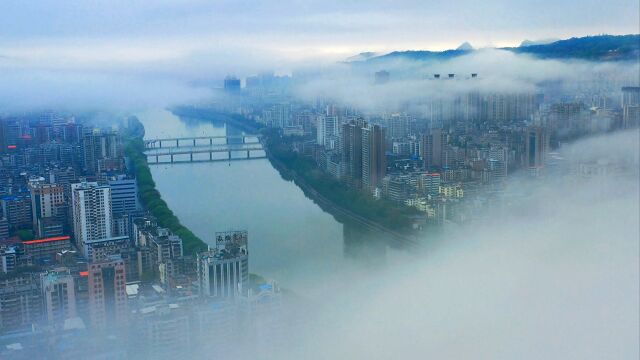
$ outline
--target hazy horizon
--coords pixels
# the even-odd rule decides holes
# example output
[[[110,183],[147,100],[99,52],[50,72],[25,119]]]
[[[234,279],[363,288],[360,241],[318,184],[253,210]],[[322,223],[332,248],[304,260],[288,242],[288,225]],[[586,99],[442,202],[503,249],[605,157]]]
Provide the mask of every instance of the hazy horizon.
[[[629,44],[629,38],[593,38],[568,50],[558,47],[536,55],[504,48],[531,41],[605,35],[629,35],[640,42],[640,2],[636,0],[462,0],[458,1],[416,0],[183,0],[1,0],[0,15],[0,241],[0,277],[30,277],[30,297],[11,296],[9,279],[0,285],[0,355],[142,358],[146,356],[246,359],[637,359],[640,354],[640,57],[640,44]],[[457,49],[468,42],[475,51],[419,59],[410,55],[350,62],[363,52]],[[3,310],[5,295],[11,305],[24,300],[49,312],[46,317],[26,307]],[[240,230],[225,239],[219,231]]]

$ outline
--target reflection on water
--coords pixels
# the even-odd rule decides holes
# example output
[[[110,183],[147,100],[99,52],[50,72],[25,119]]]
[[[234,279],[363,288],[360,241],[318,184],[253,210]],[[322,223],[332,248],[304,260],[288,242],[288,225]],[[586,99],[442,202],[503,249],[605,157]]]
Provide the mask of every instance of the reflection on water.
[[[366,266],[371,267],[379,266],[385,263],[387,249],[389,245],[386,237],[378,232],[368,229],[362,225],[346,221],[343,226],[344,256]]]
[[[305,196],[293,182],[283,180],[266,158],[231,162],[165,164],[151,167],[153,177],[162,196],[181,221],[205,241],[211,241],[215,231],[245,229],[249,231],[250,271],[279,281],[283,287],[312,296],[323,295],[339,286],[345,286],[360,272],[382,267],[392,256],[402,256],[399,251],[390,247],[383,236],[354,224],[343,225]],[[180,119],[167,111],[162,110],[138,114],[145,127],[147,139],[188,136],[243,135],[242,131],[222,123],[192,119]]]

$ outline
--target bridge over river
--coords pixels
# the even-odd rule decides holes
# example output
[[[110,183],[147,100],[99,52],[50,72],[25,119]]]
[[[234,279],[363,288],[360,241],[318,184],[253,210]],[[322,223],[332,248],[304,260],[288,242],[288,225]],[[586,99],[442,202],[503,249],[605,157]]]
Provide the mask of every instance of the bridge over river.
[[[227,161],[266,158],[260,135],[239,135],[237,136],[205,136],[150,139],[144,141],[145,151],[149,165],[158,164],[165,164],[189,162]]]

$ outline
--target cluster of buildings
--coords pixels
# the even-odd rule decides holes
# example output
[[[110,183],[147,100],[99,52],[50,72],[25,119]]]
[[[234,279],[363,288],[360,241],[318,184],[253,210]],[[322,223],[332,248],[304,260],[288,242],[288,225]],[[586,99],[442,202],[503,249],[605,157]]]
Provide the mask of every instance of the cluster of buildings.
[[[243,231],[216,234],[215,247],[202,254],[185,254],[181,238],[162,226],[142,208],[138,200],[138,187],[123,152],[123,138],[118,130],[97,128],[63,114],[48,113],[0,118],[0,249],[0,358],[20,358],[47,355],[51,358],[85,358],[89,355],[106,358],[174,358],[180,355],[211,352],[232,354],[242,348],[243,341],[272,343],[279,323],[280,291],[276,283],[249,279],[247,232]]]
[[[550,162],[558,160],[548,155],[563,142],[585,135],[640,126],[640,87],[620,86],[620,82],[596,80],[575,84],[540,84],[539,91],[490,92],[480,74],[431,74],[422,79],[435,95],[408,96],[411,100],[392,109],[359,109],[334,99],[317,99],[313,104],[295,97],[293,86],[269,86],[253,79],[265,76],[247,78],[245,88],[234,91],[235,96],[220,106],[223,110],[237,112],[265,126],[280,129],[282,136],[290,138],[293,150],[312,158],[320,169],[349,185],[356,191],[364,191],[375,197],[414,207],[425,214],[424,221],[436,223],[470,221],[501,191],[507,177],[515,173],[535,177],[547,176]],[[383,87],[394,80],[388,71],[381,70],[373,74],[371,87]],[[306,80],[289,77],[285,85]]]

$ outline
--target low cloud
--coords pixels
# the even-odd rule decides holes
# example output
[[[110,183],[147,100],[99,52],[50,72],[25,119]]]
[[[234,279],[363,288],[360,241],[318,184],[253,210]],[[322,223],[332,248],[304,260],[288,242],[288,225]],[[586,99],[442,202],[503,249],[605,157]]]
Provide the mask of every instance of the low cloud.
[[[204,88],[195,88],[187,85],[184,81],[168,78],[158,78],[125,74],[118,74],[91,72],[24,70],[0,73],[0,113],[30,112],[48,109],[77,112],[97,110],[105,111],[130,112],[152,108],[160,108],[178,103],[200,101],[210,96],[210,91]]]
[[[412,261],[405,259],[400,263],[390,263],[386,272],[358,278],[346,292],[327,294],[316,321],[305,331],[301,345],[293,345],[282,358],[348,359],[430,358],[445,359],[637,359],[639,354],[639,246],[638,139],[637,132],[632,131],[583,141],[562,149],[568,171],[576,161],[615,165],[608,175],[591,178],[565,176],[530,182],[512,182],[510,188],[521,195],[503,212],[489,212],[485,221],[450,232],[438,247],[429,247]]]
[[[556,86],[560,85],[568,92],[578,93],[589,88],[590,92],[599,87],[606,93],[611,90],[618,91],[621,85],[637,85],[637,80],[640,75],[640,66],[635,62],[593,62],[577,60],[544,60],[503,50],[491,49],[482,49],[470,54],[446,60],[416,61],[393,58],[360,64],[344,64],[326,68],[323,72],[316,73],[296,88],[296,94],[302,99],[309,101],[319,97],[335,101],[339,103],[370,111],[396,111],[409,103],[420,103],[430,99],[447,99],[473,91],[488,93],[529,93],[544,92],[546,83],[552,83]],[[385,84],[374,84],[374,73],[381,70],[389,71],[391,80]],[[455,74],[455,80],[446,80],[447,74]],[[477,79],[469,79],[472,73],[479,74]],[[441,80],[434,80],[434,74],[441,74]]]

